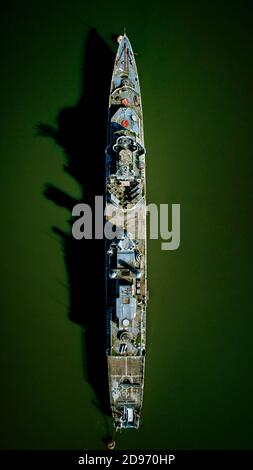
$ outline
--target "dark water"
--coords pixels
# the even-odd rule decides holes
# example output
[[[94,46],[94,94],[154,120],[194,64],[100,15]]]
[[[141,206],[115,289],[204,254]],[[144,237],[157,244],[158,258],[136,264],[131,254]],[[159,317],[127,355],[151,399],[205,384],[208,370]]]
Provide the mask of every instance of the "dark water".
[[[101,313],[92,307],[91,297],[96,290],[86,275],[91,270],[99,299],[99,274],[92,263],[91,251],[99,253],[100,245],[81,246],[79,255],[68,238],[70,213],[73,201],[91,197],[99,185],[99,180],[84,173],[84,161],[101,178],[97,156],[103,141],[101,134],[104,84],[108,76],[107,65],[96,68],[95,63],[99,59],[94,48],[95,83],[102,82],[96,105],[101,111],[98,121],[91,115],[98,130],[94,147],[86,136],[95,137],[84,112],[86,99],[91,111],[84,60],[90,28],[95,28],[108,47],[104,49],[110,61],[111,34],[122,32],[124,25],[135,50],[142,90],[147,158],[147,186],[149,203],[181,203],[181,247],[175,252],[161,252],[160,241],[149,241],[149,272],[148,347],[142,429],[117,435],[118,448],[127,449],[145,448],[252,448],[252,233],[252,88],[253,78],[252,47],[252,8],[250,2],[231,2],[227,8],[216,2],[138,2],[133,10],[116,7],[115,2],[56,1],[46,2],[12,1],[2,10],[1,47],[1,203],[2,207],[1,246],[1,448],[96,449],[104,448],[103,440],[111,431],[111,421],[104,413],[98,362],[102,341],[101,328],[95,329],[97,318],[101,320]],[[47,138],[37,135],[36,126],[41,122],[59,129],[60,133]],[[70,107],[81,110],[80,114],[70,114],[59,122],[59,112]],[[80,118],[85,119],[83,138]],[[94,351],[94,368],[90,360]],[[73,147],[76,128],[77,144]],[[87,329],[84,336],[80,323]]]

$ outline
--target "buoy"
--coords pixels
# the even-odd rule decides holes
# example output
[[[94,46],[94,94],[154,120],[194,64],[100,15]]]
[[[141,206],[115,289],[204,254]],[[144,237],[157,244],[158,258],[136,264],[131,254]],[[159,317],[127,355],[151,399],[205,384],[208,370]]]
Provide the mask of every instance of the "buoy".
[[[128,127],[129,123],[128,120],[125,119],[121,121],[121,125],[124,127]]]
[[[121,103],[126,106],[128,106],[129,102],[127,98],[125,98],[121,100]]]
[[[116,444],[117,443],[113,440],[110,440],[107,445],[107,446],[109,450],[113,450],[115,448]]]

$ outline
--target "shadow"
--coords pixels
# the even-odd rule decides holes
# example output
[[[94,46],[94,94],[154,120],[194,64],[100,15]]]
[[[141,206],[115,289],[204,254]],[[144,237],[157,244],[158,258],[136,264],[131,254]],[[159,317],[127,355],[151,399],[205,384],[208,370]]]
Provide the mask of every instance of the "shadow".
[[[46,184],[44,192],[45,196],[56,204],[69,209],[70,215],[75,204],[82,202],[90,205],[94,210],[94,201],[95,195],[104,195],[105,161],[105,155],[109,90],[114,58],[114,54],[95,30],[91,28],[86,42],[84,60],[81,97],[77,105],[63,109],[58,114],[56,127],[43,123],[38,123],[37,130],[39,135],[52,138],[64,151],[64,170],[76,180],[80,186],[82,196],[81,200],[77,200],[50,184]],[[106,352],[106,346],[104,274],[104,240],[75,240],[72,235],[71,230],[74,219],[70,216],[70,230],[68,234],[55,227],[51,228],[61,239],[68,274],[70,298],[69,319],[83,327],[82,339],[84,359],[85,379],[91,384],[96,396],[96,405],[104,415],[111,415],[108,386]]]

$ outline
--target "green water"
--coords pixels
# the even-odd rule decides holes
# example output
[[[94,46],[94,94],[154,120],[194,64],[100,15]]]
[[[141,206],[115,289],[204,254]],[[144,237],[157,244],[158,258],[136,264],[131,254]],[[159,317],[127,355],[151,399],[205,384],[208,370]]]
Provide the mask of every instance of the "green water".
[[[104,449],[103,439],[110,431],[110,419],[104,417],[95,404],[94,389],[84,378],[83,369],[81,329],[68,318],[70,292],[62,247],[51,226],[67,231],[70,212],[47,199],[42,192],[49,182],[77,199],[81,194],[78,182],[64,171],[63,150],[52,140],[36,136],[35,127],[39,121],[54,124],[60,109],[75,105],[80,98],[82,60],[89,27],[94,27],[111,48],[111,33],[120,33],[125,25],[135,51],[142,91],[147,159],[147,186],[149,203],[181,203],[181,247],[175,252],[161,252],[160,241],[150,241],[148,261],[150,300],[148,311],[148,346],[142,428],[138,431],[126,431],[116,437],[119,449],[202,448],[252,448],[252,245],[252,97],[253,69],[252,46],[252,7],[250,2],[235,2],[222,6],[217,1],[203,2],[175,1],[137,2],[133,10],[112,2],[92,1],[21,2],[13,0],[1,12],[1,176],[1,392],[0,447],[8,449]]]

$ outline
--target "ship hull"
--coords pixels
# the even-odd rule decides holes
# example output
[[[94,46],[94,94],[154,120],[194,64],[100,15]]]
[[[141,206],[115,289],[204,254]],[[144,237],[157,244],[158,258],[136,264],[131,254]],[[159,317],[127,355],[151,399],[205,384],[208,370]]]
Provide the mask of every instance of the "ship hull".
[[[139,427],[143,399],[146,339],[147,270],[146,231],[146,185],[143,119],[139,80],[134,55],[128,38],[124,35],[120,38],[113,71],[110,93],[108,121],[108,139],[106,151],[105,226],[106,239],[105,246],[107,349],[109,389],[113,421],[116,429]]]

